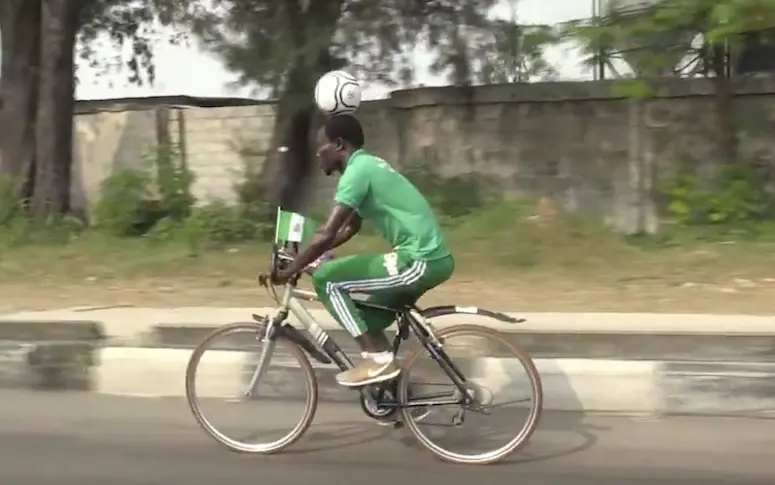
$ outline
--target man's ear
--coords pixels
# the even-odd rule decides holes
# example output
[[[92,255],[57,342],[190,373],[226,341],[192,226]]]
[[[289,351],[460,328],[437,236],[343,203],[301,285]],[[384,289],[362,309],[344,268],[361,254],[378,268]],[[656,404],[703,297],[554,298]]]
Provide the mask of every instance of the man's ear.
[[[344,150],[345,146],[344,140],[341,138],[337,138],[335,142],[335,147],[337,151],[341,151]]]

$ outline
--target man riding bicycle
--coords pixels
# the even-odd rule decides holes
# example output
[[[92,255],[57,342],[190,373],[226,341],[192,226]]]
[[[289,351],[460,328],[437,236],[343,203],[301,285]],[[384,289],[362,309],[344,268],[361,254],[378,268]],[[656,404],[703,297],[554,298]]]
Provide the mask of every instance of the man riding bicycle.
[[[351,115],[337,115],[327,119],[317,138],[317,156],[322,170],[327,175],[337,172],[341,174],[336,190],[333,207],[326,221],[315,233],[307,246],[289,267],[274,276],[273,282],[281,285],[330,250],[343,244],[359,232],[363,219],[370,221],[378,232],[391,244],[394,251],[386,254],[361,254],[346,256],[321,264],[312,277],[316,293],[329,312],[355,339],[362,351],[363,361],[354,368],[336,375],[337,383],[350,388],[373,384],[396,378],[401,371],[384,331],[394,320],[396,313],[369,307],[357,308],[349,294],[354,293],[367,293],[369,301],[392,308],[413,304],[426,292],[449,279],[454,270],[454,260],[446,244],[437,220],[426,199],[412,183],[382,159],[364,150],[364,133],[359,121]]]

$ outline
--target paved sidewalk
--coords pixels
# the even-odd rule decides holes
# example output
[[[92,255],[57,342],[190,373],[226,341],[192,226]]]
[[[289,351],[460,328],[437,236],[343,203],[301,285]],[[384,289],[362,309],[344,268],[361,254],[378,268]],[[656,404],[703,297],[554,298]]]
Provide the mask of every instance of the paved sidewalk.
[[[621,313],[528,313],[510,312],[510,315],[526,318],[527,322],[517,325],[521,331],[531,331],[569,333],[652,333],[751,335],[775,335],[775,316],[679,314]],[[155,325],[210,326],[251,320],[251,314],[267,314],[273,312],[273,308],[224,308],[202,307],[165,308],[123,307],[80,307],[74,308],[0,315],[0,321],[96,321],[102,323],[107,334],[112,337],[128,337],[151,330]],[[310,304],[310,311],[324,328],[339,328],[335,321],[316,304]],[[482,323],[483,318],[473,315],[456,315],[452,317],[443,317],[438,320],[439,324]],[[495,322],[494,328],[505,329],[515,329],[514,325]]]

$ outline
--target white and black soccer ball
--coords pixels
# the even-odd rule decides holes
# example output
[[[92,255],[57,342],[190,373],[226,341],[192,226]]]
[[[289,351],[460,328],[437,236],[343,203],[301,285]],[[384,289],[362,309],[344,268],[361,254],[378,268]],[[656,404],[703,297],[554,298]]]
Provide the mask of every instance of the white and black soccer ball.
[[[359,106],[361,101],[361,87],[358,81],[353,75],[341,70],[336,70],[324,74],[317,82],[314,95],[316,104],[321,111],[328,115],[334,115],[355,112]]]

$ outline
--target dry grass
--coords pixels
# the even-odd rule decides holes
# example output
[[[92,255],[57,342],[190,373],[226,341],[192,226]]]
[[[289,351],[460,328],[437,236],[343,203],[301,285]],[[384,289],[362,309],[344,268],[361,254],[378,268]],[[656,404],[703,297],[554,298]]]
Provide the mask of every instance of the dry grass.
[[[632,244],[582,219],[564,216],[534,217],[506,206],[482,213],[448,234],[459,268],[452,280],[426,297],[423,303],[457,303],[520,311],[608,311],[775,314],[775,243],[770,241],[704,242],[693,240],[676,245]],[[271,303],[254,284],[256,274],[267,265],[267,245],[245,245],[211,250],[192,258],[185,243],[138,240],[112,240],[92,233],[69,244],[0,247],[0,312],[27,309],[49,309],[84,305],[199,306],[263,306]],[[386,249],[374,238],[362,237],[350,244],[345,252]]]

